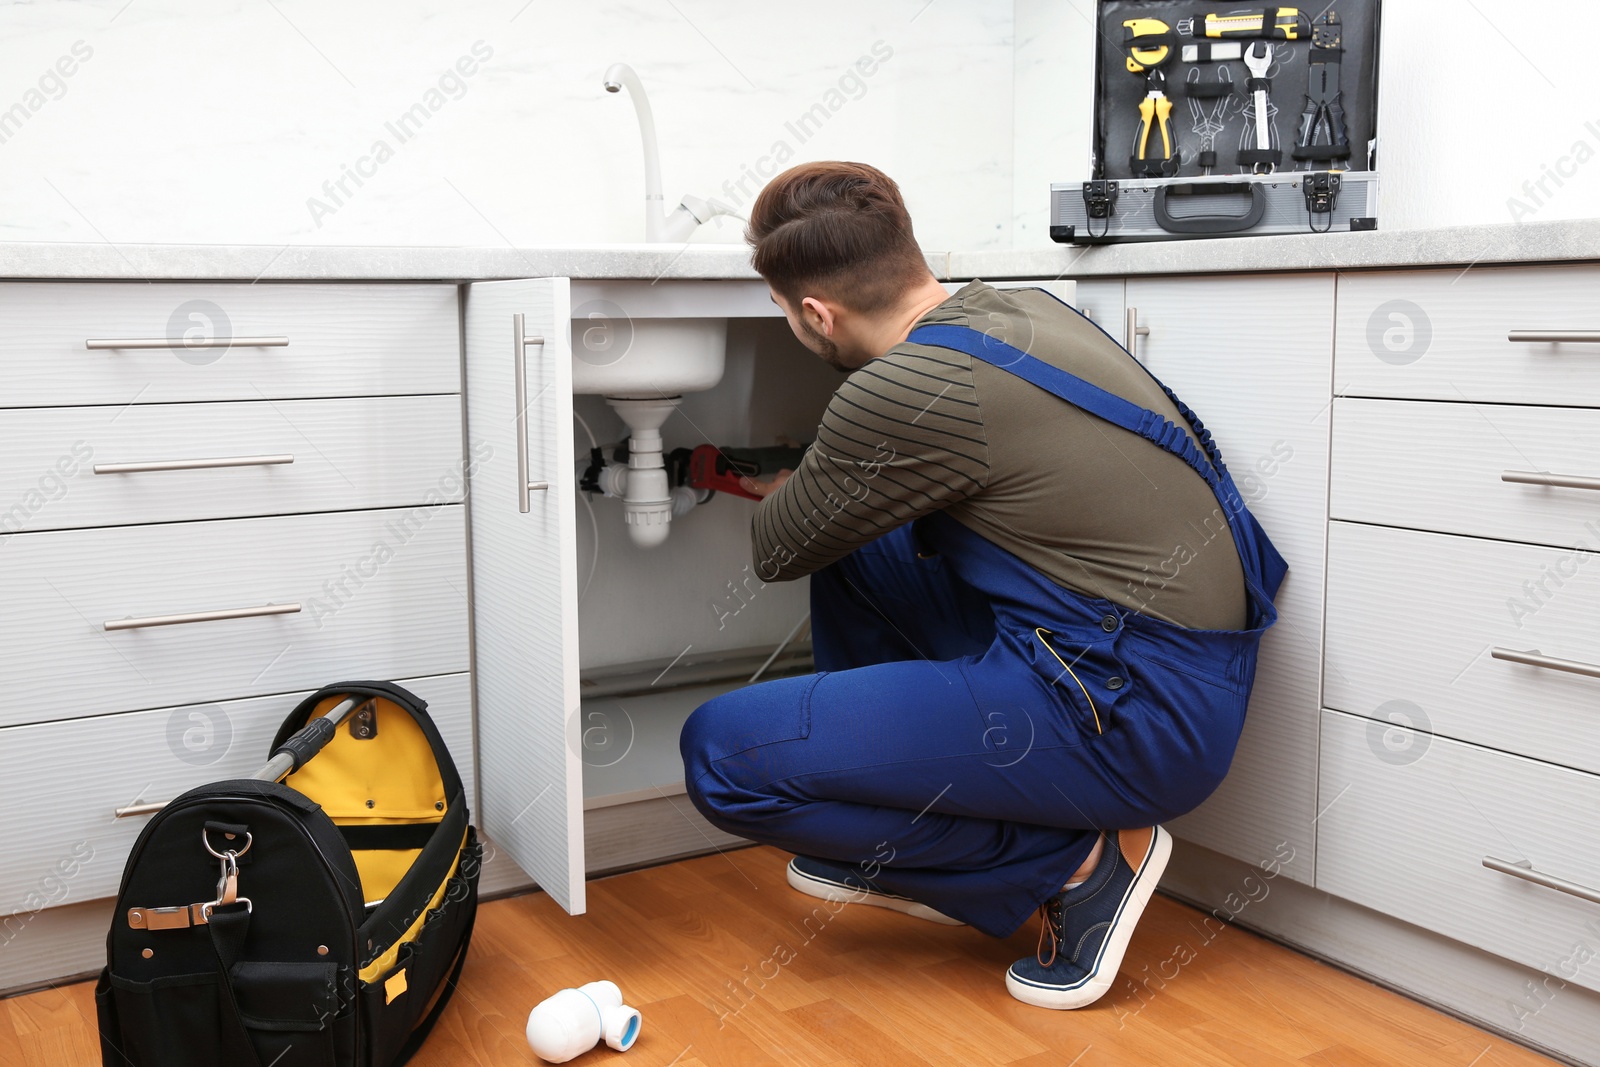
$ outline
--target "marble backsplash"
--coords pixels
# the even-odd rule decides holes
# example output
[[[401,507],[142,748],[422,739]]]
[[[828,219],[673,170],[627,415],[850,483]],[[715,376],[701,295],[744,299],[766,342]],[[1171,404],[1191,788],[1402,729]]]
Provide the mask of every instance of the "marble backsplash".
[[[1008,0],[824,0],[800,5],[677,0],[571,3],[536,0],[313,3],[308,0],[118,0],[0,7],[0,240],[246,243],[552,245],[643,240],[643,166],[637,123],[629,99],[602,91],[602,73],[611,62],[629,62],[642,77],[655,112],[668,208],[686,193],[748,207],[761,182],[783,164],[817,158],[861,158],[901,181],[927,247],[1007,247],[1012,223],[1013,4]],[[738,221],[703,226],[696,241],[736,242]]]
[[[814,0],[803,5],[721,0],[407,0],[88,0],[0,5],[0,241],[302,245],[574,245],[642,240],[642,159],[632,105],[600,87],[610,62],[630,62],[643,78],[656,113],[667,206],[686,193],[748,206],[762,180],[785,164],[815,158],[854,158],[880,165],[902,184],[926,249],[983,250],[1045,246],[1048,183],[1083,178],[1089,153],[1093,0]],[[1542,26],[1515,0],[1404,0],[1386,5],[1380,95],[1381,227],[1395,229],[1584,218],[1600,215],[1600,117],[1583,85],[1585,66],[1548,60]],[[737,243],[740,223],[723,218],[696,233],[695,242]]]

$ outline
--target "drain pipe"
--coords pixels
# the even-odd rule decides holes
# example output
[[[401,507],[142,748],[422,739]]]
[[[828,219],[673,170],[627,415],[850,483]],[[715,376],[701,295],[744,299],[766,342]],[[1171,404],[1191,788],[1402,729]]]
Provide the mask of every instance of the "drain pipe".
[[[639,547],[653,547],[666,541],[673,513],[673,497],[663,460],[660,428],[682,402],[680,396],[649,399],[606,397],[606,401],[629,428],[628,465],[625,472],[619,470],[611,476],[612,485],[621,490],[625,521],[630,538]]]

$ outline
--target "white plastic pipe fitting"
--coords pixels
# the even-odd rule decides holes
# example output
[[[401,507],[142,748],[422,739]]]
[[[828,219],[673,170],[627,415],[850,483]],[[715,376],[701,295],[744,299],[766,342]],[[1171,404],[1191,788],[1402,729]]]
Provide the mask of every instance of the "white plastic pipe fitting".
[[[638,1038],[643,1018],[638,1010],[623,1004],[620,989],[615,983],[602,980],[574,988],[563,989],[535,1006],[528,1019],[526,1034],[530,1047],[540,1058],[552,1063],[566,1062],[592,1049],[603,1039],[610,1048],[625,1053]]]
[[[631,540],[640,547],[653,547],[666,541],[673,513],[673,501],[667,472],[663,466],[661,426],[680,404],[681,396],[646,398],[607,397],[606,401],[619,415],[630,430],[628,467],[622,495],[624,518]]]
[[[600,468],[596,478],[596,483],[602,496],[607,498],[622,499],[626,496],[629,468],[614,464],[608,464]],[[706,502],[711,494],[711,490],[698,490],[680,485],[670,489],[670,511],[673,519],[681,518],[698,505]],[[577,480],[582,480],[589,468],[589,461],[585,459],[577,463],[575,470]]]

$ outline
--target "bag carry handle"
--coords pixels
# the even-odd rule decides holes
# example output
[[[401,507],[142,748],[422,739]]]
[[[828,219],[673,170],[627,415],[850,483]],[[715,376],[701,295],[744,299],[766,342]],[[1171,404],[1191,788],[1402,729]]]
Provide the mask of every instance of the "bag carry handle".
[[[1155,220],[1164,230],[1174,233],[1209,234],[1231,233],[1250,229],[1257,225],[1265,215],[1268,200],[1264,187],[1258,182],[1228,182],[1224,183],[1187,183],[1176,185],[1163,185],[1156,190],[1153,207]],[[1169,212],[1168,195],[1193,196],[1230,195],[1249,193],[1252,202],[1245,213],[1240,215],[1210,214],[1175,217]]]
[[[348,696],[325,714],[308,722],[275,749],[269,763],[253,777],[263,780],[277,782],[304,766],[333,738],[339,725],[354,712],[374,699]]]

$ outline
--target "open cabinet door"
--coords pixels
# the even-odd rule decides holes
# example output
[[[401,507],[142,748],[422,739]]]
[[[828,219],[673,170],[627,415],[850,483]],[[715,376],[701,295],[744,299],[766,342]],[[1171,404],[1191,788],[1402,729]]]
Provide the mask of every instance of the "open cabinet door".
[[[479,823],[486,835],[570,914],[585,911],[581,762],[578,744],[578,635],[574,507],[569,280],[558,278],[474,283],[465,288],[466,387],[478,768],[480,795]]]

